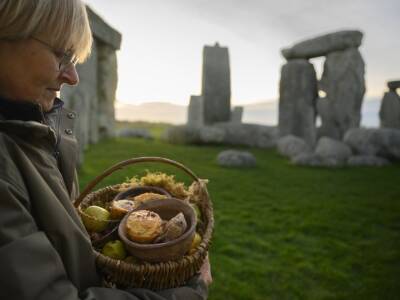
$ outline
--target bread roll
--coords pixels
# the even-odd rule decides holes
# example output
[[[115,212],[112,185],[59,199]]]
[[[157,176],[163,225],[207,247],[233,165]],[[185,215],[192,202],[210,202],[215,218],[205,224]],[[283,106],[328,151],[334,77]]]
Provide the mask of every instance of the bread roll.
[[[138,204],[131,200],[125,199],[121,200],[113,200],[110,209],[111,219],[122,219],[125,215],[127,213],[131,211],[136,208]]]
[[[162,220],[158,214],[154,212],[146,210],[141,210],[131,213],[129,216],[126,223],[126,229],[127,237],[132,241],[140,243],[150,243],[161,234],[162,230]]]

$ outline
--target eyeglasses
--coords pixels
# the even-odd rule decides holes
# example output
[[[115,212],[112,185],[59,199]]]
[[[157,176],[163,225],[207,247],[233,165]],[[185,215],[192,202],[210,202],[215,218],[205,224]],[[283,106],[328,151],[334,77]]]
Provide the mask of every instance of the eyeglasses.
[[[37,38],[33,37],[30,37],[34,40],[42,44],[51,50],[54,54],[59,60],[59,71],[61,72],[66,70],[69,66],[73,65],[75,66],[78,60],[78,57],[74,54],[72,50],[63,51],[54,49],[52,46],[45,42]]]

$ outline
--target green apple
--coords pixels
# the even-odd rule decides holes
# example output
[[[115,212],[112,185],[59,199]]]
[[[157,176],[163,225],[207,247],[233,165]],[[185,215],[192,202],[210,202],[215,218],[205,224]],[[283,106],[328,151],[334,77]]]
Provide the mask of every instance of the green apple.
[[[86,208],[85,213],[99,220],[109,220],[110,216],[110,213],[105,209],[99,206],[98,206],[92,205],[94,206],[88,206],[90,207]]]
[[[102,249],[102,254],[111,258],[122,260],[126,258],[127,254],[123,244],[120,240],[116,240],[106,243]]]
[[[99,206],[97,206],[93,205],[86,208],[81,215],[82,220],[87,230],[91,232],[100,232],[106,229],[108,225],[108,221],[110,220],[110,213],[105,209]]]

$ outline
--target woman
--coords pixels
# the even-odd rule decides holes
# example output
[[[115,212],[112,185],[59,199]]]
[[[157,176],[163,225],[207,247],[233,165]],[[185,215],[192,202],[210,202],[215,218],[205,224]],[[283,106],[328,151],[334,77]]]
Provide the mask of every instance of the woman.
[[[143,289],[122,290],[102,288],[100,276],[96,273],[94,257],[88,236],[71,203],[77,196],[77,179],[75,167],[77,148],[76,141],[73,136],[75,113],[63,108],[63,102],[56,97],[63,84],[74,85],[79,81],[74,63],[83,62],[90,52],[92,40],[85,7],[80,0],[0,0],[0,267],[0,299],[115,299],[205,299],[211,278],[207,263],[203,272],[183,287],[156,292]]]

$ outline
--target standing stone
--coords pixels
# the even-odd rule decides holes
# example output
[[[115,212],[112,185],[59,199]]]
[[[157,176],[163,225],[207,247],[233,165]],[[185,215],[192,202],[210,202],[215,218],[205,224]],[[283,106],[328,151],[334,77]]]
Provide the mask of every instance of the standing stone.
[[[327,94],[327,105],[326,110],[329,111],[331,116],[328,119],[321,116],[321,120],[324,127],[329,128],[336,128],[330,133],[328,132],[327,137],[337,138],[337,131],[339,131],[340,139],[348,129],[359,127],[361,119],[361,110],[363,98],[365,91],[364,71],[365,67],[364,62],[358,49],[354,48],[350,48],[343,51],[338,51],[328,54],[325,61],[323,74],[318,87]]]
[[[230,79],[230,70],[228,49],[225,47],[220,47],[217,42],[214,46],[205,46],[203,50],[203,62],[202,85],[202,92],[204,107],[203,111],[205,124],[210,125],[217,122],[229,121],[231,116],[230,101],[231,94]]]
[[[385,93],[381,103],[379,114],[380,120],[380,127],[400,129],[400,98],[395,91],[390,91]]]
[[[98,69],[97,58],[97,43],[94,39],[91,54],[86,62],[76,67],[80,81],[77,86],[70,86],[64,85],[61,91],[61,98],[65,103],[66,107],[76,111],[78,116],[75,135],[78,141],[80,152],[79,163],[82,163],[83,159],[83,152],[91,142],[97,140],[97,128],[96,124],[97,116],[97,104],[98,100],[97,93],[97,87],[98,83],[97,78]]]
[[[317,113],[320,117],[321,121],[321,126],[317,130],[317,138],[324,137],[330,137],[337,140],[341,140],[341,133],[338,127],[335,122],[335,117],[332,112],[331,101],[326,97],[322,98],[317,98]]]
[[[291,134],[302,138],[312,147],[315,143],[316,139],[315,116],[315,103],[317,95],[317,83],[316,74],[313,65],[305,59],[295,59],[288,62],[282,67],[280,85],[279,116],[279,135],[283,136]]]
[[[192,126],[201,126],[204,124],[203,117],[203,97],[201,96],[191,95],[190,100],[190,102],[188,108],[188,114],[187,125]]]
[[[94,12],[87,6],[88,15],[93,36],[93,43],[90,57],[84,64],[78,65],[76,68],[80,78],[79,86],[64,86],[61,91],[61,99],[64,100],[66,107],[76,111],[78,115],[75,137],[77,137],[80,149],[79,165],[83,162],[83,151],[89,144],[98,142],[99,138],[114,135],[114,108],[115,94],[117,83],[117,70],[116,55],[115,51],[120,48],[121,40],[121,34],[112,28]]]
[[[236,123],[242,123],[243,107],[244,106],[235,106],[232,111],[231,118],[231,122]]]
[[[117,69],[118,71],[117,62],[117,58],[115,50],[108,45],[103,43],[98,43],[98,125],[99,138],[112,137],[115,133],[114,103],[116,98],[116,93],[118,78]]]
[[[315,57],[324,56],[332,52],[344,50],[351,47],[358,48],[361,44],[363,35],[360,31],[356,30],[349,30],[347,31],[341,31],[335,32],[310,39],[301,42],[296,44],[290,48],[286,48],[281,51],[283,56],[287,59],[304,58],[306,59]]]

